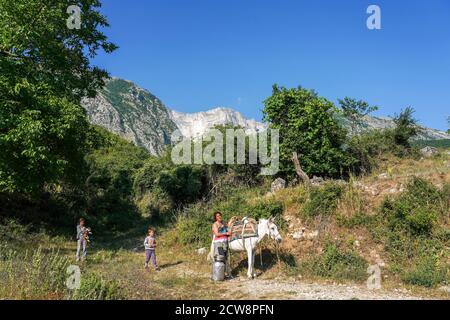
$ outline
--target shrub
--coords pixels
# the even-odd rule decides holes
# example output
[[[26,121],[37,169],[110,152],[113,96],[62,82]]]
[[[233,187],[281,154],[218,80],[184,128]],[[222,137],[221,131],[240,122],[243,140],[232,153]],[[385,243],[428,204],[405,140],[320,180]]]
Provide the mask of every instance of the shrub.
[[[265,200],[259,201],[255,204],[246,206],[244,209],[246,216],[251,217],[257,220],[262,219],[267,219],[271,217],[276,218],[280,217],[282,215],[284,208],[283,203],[275,200]]]
[[[448,216],[448,198],[446,186],[441,191],[425,180],[418,178],[413,178],[408,184],[405,191],[394,199],[386,199],[382,205],[381,210],[383,214],[380,222],[385,231],[385,247],[393,262],[393,271],[400,274],[403,281],[407,283],[429,287],[432,287],[446,280],[448,268],[439,266],[447,263],[448,255],[442,254],[448,245],[449,233],[446,227]]]
[[[377,168],[379,157],[388,153],[398,154],[398,148],[394,141],[392,129],[386,129],[384,130],[373,130],[367,131],[358,135],[355,135],[349,138],[347,152],[356,160],[351,169],[354,174],[368,173]]]
[[[349,280],[362,281],[367,278],[367,269],[368,265],[366,261],[355,252],[339,248],[336,244],[328,243],[325,247],[323,252],[320,256],[312,258],[312,259],[301,264],[300,270],[317,276],[339,280]]]
[[[147,191],[137,202],[138,209],[143,217],[150,218],[155,218],[163,216],[169,214],[173,210],[174,206],[173,202],[170,197],[167,193],[158,188],[156,188],[151,191]]]
[[[212,216],[208,215],[208,212],[206,208],[200,204],[196,204],[186,208],[184,213],[178,216],[176,224],[176,234],[175,238],[178,244],[199,247],[204,246],[208,247],[211,240],[211,232]]]
[[[71,298],[75,300],[116,300],[123,299],[123,294],[119,286],[116,281],[106,280],[95,274],[89,274],[89,275],[82,277],[80,287],[73,292]]]
[[[381,210],[388,221],[389,226],[392,230],[399,229],[406,230],[411,233],[416,234],[430,234],[441,211],[440,206],[443,202],[443,196],[440,191],[425,180],[419,178],[415,178],[406,186],[406,191],[395,200],[387,199],[383,202]]]
[[[439,260],[433,256],[428,255],[421,258],[413,267],[408,270],[404,272],[401,278],[406,283],[427,287],[434,287],[448,280],[446,276],[449,268],[446,266],[443,267],[439,265]]]
[[[349,217],[347,217],[343,215],[339,215],[336,217],[336,221],[339,226],[349,228],[354,228],[360,226],[368,226],[372,223],[374,219],[373,217],[362,212],[359,212],[354,215]]]
[[[157,184],[160,188],[169,194],[175,203],[186,203],[194,201],[200,197],[203,184],[203,172],[200,167],[185,165],[181,165],[169,170],[165,170],[160,173]]]
[[[330,215],[335,212],[340,198],[343,192],[343,188],[339,185],[334,183],[329,183],[321,187],[315,187],[311,189],[310,198],[303,208],[303,213],[308,217],[314,217],[322,215]]]

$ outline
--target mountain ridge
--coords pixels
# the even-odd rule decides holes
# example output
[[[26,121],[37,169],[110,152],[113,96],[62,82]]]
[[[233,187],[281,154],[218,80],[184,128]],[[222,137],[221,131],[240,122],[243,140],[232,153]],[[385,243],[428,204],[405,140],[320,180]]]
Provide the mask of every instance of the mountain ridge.
[[[185,113],[170,109],[158,98],[146,89],[138,86],[131,81],[114,77],[107,80],[104,88],[100,90],[95,98],[83,99],[82,104],[91,123],[101,126],[135,144],[143,147],[153,155],[158,155],[162,153],[166,145],[171,144],[171,134],[178,129],[184,137],[195,138],[205,134],[208,130],[217,125],[229,125],[242,127],[247,134],[256,133],[266,129],[266,124],[244,117],[240,112],[228,107],[216,107],[210,110],[191,113]],[[365,116],[363,129],[376,129],[391,128],[395,125],[392,118],[385,117]],[[427,140],[450,139],[450,135],[442,131],[428,128],[421,126],[423,131],[416,140]],[[338,121],[348,129],[349,121],[342,116],[338,116]]]

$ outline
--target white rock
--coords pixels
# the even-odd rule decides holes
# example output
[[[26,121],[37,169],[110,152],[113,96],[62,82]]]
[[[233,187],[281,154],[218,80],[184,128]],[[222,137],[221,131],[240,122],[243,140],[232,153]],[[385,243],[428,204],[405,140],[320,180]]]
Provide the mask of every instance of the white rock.
[[[381,179],[387,179],[388,178],[388,174],[387,173],[383,173],[379,175],[378,178]]]
[[[271,192],[273,193],[279,190],[286,188],[286,182],[285,180],[281,178],[278,178],[274,180],[271,185]]]
[[[438,150],[436,148],[428,146],[426,146],[420,150],[420,153],[425,157],[430,157],[438,153]]]
[[[299,230],[301,231],[297,231],[292,234],[292,238],[296,240],[298,240],[302,238],[303,238],[304,234],[304,230]]]
[[[197,253],[198,255],[202,255],[206,254],[207,250],[207,249],[203,247],[198,249],[197,248]]]
[[[390,194],[394,194],[398,193],[398,189],[396,188],[393,188],[389,189],[389,191]]]
[[[319,231],[317,230],[310,233],[307,233],[305,236],[306,239],[311,240],[317,238],[319,234]]]
[[[169,111],[172,118],[184,137],[195,138],[202,136],[215,126],[218,125],[230,125],[234,127],[242,127],[246,134],[254,134],[266,130],[266,125],[251,119],[247,119],[240,113],[232,109],[220,107],[208,111],[193,113],[183,113],[172,110]]]
[[[439,287],[439,290],[444,291],[450,294],[450,285],[445,285],[447,286],[443,286]]]

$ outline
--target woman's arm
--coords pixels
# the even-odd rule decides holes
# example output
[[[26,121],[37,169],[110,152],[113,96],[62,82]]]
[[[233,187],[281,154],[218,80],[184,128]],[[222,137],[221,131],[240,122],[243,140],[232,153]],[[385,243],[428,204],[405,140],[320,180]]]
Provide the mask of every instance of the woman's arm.
[[[212,231],[215,236],[222,236],[226,235],[229,236],[230,234],[230,232],[220,233],[218,229],[218,227],[216,223],[214,223],[212,227]]]

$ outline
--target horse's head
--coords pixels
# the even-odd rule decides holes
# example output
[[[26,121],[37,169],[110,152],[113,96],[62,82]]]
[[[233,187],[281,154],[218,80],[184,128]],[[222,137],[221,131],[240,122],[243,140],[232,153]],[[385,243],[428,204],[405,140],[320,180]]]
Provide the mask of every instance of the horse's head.
[[[282,238],[278,230],[278,228],[274,222],[274,218],[270,217],[272,218],[266,219],[262,219],[261,222],[265,230],[265,233],[272,239],[278,242],[282,242]]]

